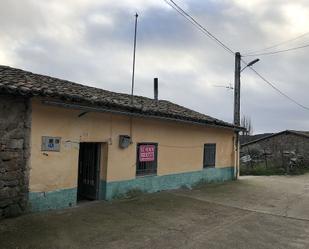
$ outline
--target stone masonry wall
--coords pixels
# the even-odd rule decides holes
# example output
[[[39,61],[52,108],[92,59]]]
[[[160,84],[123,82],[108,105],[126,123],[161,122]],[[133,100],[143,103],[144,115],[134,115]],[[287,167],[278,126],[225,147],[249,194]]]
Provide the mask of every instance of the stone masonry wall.
[[[260,152],[260,155],[267,152],[267,160],[277,165],[278,166],[282,166],[286,163],[287,159],[284,155],[284,152],[293,152],[295,158],[297,155],[302,157],[304,162],[305,166],[309,167],[309,139],[305,137],[296,135],[291,133],[284,133],[277,136],[274,136],[268,139],[265,139],[255,143],[242,147],[241,151],[242,155],[251,154],[255,154],[252,152]],[[263,158],[265,157],[261,156]]]
[[[30,127],[31,117],[30,113],[31,109],[30,100],[26,98],[14,96],[8,96],[0,95],[0,218],[7,217],[16,216],[26,211],[27,206],[28,186],[28,174],[30,150],[29,151],[30,139]]]

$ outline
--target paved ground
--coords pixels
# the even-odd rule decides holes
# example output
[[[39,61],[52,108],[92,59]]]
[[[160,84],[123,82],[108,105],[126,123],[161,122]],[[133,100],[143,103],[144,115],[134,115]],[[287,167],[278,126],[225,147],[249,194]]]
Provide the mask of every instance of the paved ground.
[[[193,190],[180,190],[140,196],[132,199],[110,202],[94,202],[80,205],[79,207],[58,211],[27,215],[12,219],[8,219],[0,222],[0,248],[7,249],[27,248],[31,249],[44,248],[151,248],[254,248],[309,248],[309,175],[293,177],[278,176],[274,177],[245,177],[238,181],[221,184],[200,186]]]

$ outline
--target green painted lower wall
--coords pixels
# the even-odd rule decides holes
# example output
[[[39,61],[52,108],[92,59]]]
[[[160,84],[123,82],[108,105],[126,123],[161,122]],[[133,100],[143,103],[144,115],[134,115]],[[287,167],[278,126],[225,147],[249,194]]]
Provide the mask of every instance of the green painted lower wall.
[[[154,192],[171,189],[176,189],[185,186],[189,187],[197,183],[202,181],[206,183],[217,182],[221,182],[231,180],[234,178],[234,167],[227,167],[225,168],[207,168],[200,171],[160,176],[151,176],[139,177],[135,179],[125,181],[121,181],[109,182],[101,181],[100,188],[100,199],[110,200],[116,197],[121,196],[125,194],[131,190],[138,190],[149,193]]]
[[[171,189],[176,189],[185,186],[189,187],[197,183],[202,181],[206,183],[217,182],[221,182],[231,180],[234,178],[234,167],[227,167],[225,168],[207,168],[200,171],[160,176],[151,176],[139,177],[131,180],[110,182],[100,181],[99,197],[100,199],[109,200],[123,195],[132,190],[138,190],[149,193],[154,192]],[[72,188],[70,189],[64,189],[47,192],[29,192],[29,209],[33,212],[38,212],[53,209],[59,209],[69,207],[76,205],[77,197],[77,188]]]
[[[76,205],[77,197],[77,188],[73,188],[69,189],[63,189],[54,191],[46,192],[29,192],[28,197],[29,206],[29,210],[32,212],[38,212],[53,209],[59,209],[69,207]]]

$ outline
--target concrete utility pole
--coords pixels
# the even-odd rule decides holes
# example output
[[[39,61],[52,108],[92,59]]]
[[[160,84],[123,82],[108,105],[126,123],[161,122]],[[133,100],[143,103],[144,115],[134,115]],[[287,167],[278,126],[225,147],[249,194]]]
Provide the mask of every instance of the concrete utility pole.
[[[241,55],[238,51],[235,54],[235,68],[234,89],[234,125],[239,127],[241,125],[240,122],[240,89],[241,85],[240,78],[241,72],[246,68],[251,66],[259,61],[259,59],[256,59],[247,64],[248,63],[244,63],[247,65],[242,69],[241,68]],[[239,133],[237,130],[235,133],[236,137],[235,141],[236,155],[237,153],[236,163],[236,167],[235,178],[237,179],[239,175]]]
[[[234,125],[236,126],[240,126],[240,82],[241,64],[241,56],[239,52],[236,52],[235,55],[235,70],[234,89]]]
[[[235,52],[235,69],[234,88],[234,125],[236,126],[240,126],[240,83],[241,63],[241,56],[239,52]],[[239,171],[239,133],[237,130],[235,133],[236,136],[235,140],[236,158],[236,162],[235,160],[236,165],[235,169],[236,169],[235,175],[235,179],[238,179]]]

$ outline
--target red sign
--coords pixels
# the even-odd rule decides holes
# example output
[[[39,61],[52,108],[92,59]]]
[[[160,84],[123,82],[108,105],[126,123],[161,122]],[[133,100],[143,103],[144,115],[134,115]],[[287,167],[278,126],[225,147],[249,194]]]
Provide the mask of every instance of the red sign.
[[[150,162],[155,160],[155,145],[140,145],[139,148],[139,161],[142,162]]]

